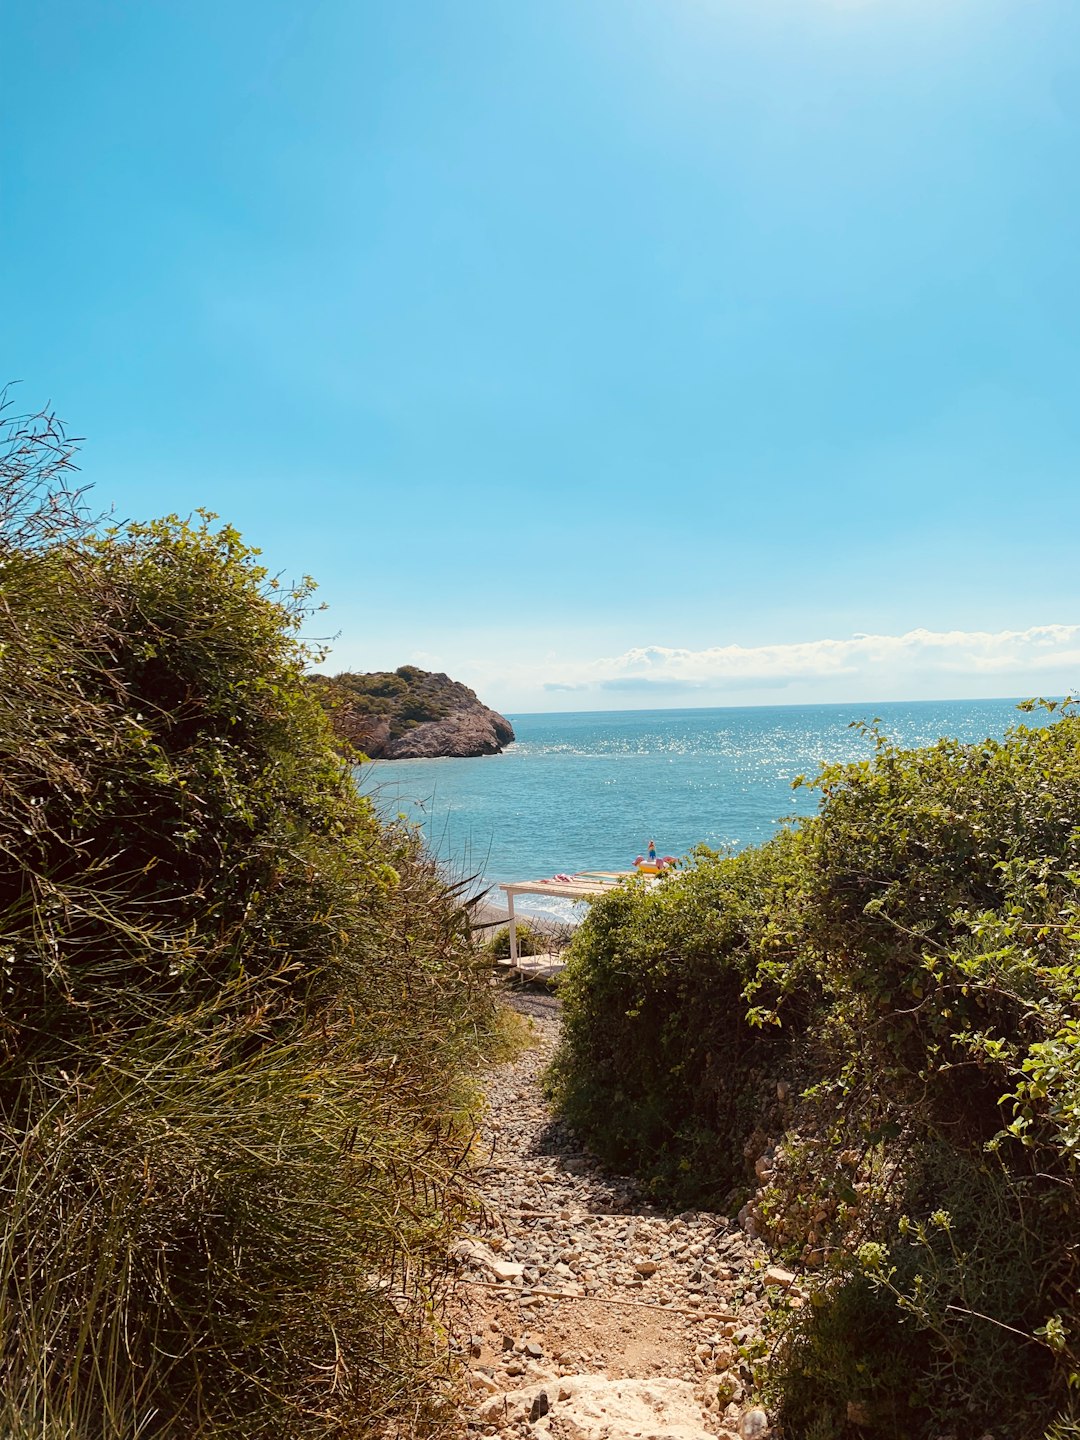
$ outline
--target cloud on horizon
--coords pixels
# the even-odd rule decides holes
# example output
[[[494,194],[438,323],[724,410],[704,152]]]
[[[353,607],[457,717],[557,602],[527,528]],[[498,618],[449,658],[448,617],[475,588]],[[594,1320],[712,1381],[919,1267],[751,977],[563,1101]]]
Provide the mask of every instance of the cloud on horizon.
[[[647,690],[658,691],[702,688],[703,681],[687,681],[672,677],[641,675],[627,675],[598,681],[600,689],[611,691],[626,691]]]
[[[546,691],[594,689],[602,691],[689,691],[760,687],[774,689],[803,681],[881,680],[896,689],[907,678],[1016,677],[1060,669],[1062,687],[1080,678],[1080,625],[1048,625],[999,632],[913,630],[898,636],[857,633],[847,638],[747,647],[733,644],[696,650],[658,646],[635,647],[617,656],[565,663],[559,675],[543,683]]]

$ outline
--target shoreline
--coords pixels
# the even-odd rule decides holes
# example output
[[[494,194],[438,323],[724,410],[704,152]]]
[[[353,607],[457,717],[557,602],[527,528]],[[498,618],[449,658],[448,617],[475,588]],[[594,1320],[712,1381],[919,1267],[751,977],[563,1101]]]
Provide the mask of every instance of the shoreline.
[[[470,922],[473,933],[486,940],[497,930],[508,925],[510,916],[506,907],[482,899],[469,908]],[[560,921],[548,916],[539,916],[527,913],[516,905],[515,918],[517,922],[527,921],[532,928],[554,936],[561,936],[577,928],[581,920],[571,919]]]

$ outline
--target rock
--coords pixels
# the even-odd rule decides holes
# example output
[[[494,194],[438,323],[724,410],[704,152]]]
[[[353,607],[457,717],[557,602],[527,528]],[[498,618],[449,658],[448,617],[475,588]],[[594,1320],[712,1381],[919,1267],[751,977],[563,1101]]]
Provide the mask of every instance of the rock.
[[[533,1359],[539,1359],[543,1357],[543,1347],[535,1342],[528,1342],[524,1348],[524,1353],[529,1357]]]
[[[647,1278],[655,1274],[659,1268],[656,1262],[649,1260],[636,1260],[634,1263],[634,1269],[640,1275]]]
[[[560,1383],[558,1407],[553,1413],[561,1440],[609,1440],[623,1436],[640,1436],[644,1440],[712,1440],[704,1414],[689,1382],[675,1379],[638,1379],[612,1380],[596,1375],[563,1377]]]
[[[739,1420],[739,1434],[742,1440],[763,1440],[769,1433],[769,1422],[766,1413],[758,1408],[752,1408],[742,1413]]]
[[[463,709],[443,720],[422,723],[403,736],[388,743],[379,758],[390,759],[440,758],[468,758],[501,753],[504,744],[513,740],[513,731],[504,719],[477,701],[475,708]]]
[[[719,1376],[717,1390],[717,1395],[721,1406],[725,1407],[733,1401],[737,1401],[741,1397],[743,1389],[742,1383],[738,1375],[731,1371],[726,1371]]]
[[[480,1370],[475,1370],[470,1373],[470,1383],[474,1388],[484,1390],[490,1393],[500,1392],[502,1388],[498,1381]]]
[[[388,718],[380,716],[354,715],[350,717],[348,737],[351,743],[364,753],[370,756],[382,754],[391,740],[391,724]]]
[[[484,1247],[473,1240],[463,1239],[455,1243],[451,1248],[451,1255],[456,1259],[465,1263],[473,1262],[486,1263],[489,1257]]]
[[[524,1273],[525,1268],[523,1264],[513,1262],[491,1259],[486,1262],[488,1268],[499,1280],[504,1282],[521,1277]]]
[[[526,1420],[530,1412],[533,1397],[527,1392],[516,1391],[494,1395],[484,1401],[473,1411],[474,1418],[481,1423],[500,1425]]]
[[[549,1402],[547,1392],[542,1389],[536,1396],[530,1409],[529,1418],[529,1422],[533,1424],[542,1417],[549,1413]]]
[[[764,1272],[763,1281],[766,1286],[782,1287],[786,1288],[791,1286],[797,1278],[795,1274],[779,1266],[770,1266]]]

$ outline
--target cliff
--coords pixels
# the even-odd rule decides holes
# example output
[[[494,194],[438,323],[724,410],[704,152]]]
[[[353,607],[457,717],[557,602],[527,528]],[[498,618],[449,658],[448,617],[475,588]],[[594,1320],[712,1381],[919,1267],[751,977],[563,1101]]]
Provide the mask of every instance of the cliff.
[[[359,673],[346,672],[333,677],[315,676],[311,678],[339,736],[372,758],[387,759],[466,757],[498,753],[515,738],[508,720],[482,703],[473,690],[441,673],[427,672],[412,666],[403,666],[392,672]]]

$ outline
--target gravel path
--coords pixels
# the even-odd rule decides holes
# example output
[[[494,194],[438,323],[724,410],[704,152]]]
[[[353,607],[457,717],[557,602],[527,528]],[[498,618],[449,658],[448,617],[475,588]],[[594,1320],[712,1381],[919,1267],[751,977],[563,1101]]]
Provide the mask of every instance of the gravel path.
[[[775,1272],[768,1272],[765,1250],[729,1218],[703,1212],[665,1213],[643,1198],[632,1179],[607,1172],[564,1125],[550,1115],[539,1082],[559,1035],[558,1001],[520,992],[507,998],[533,1021],[537,1046],[489,1075],[482,1145],[477,1146],[475,1179],[488,1208],[486,1222],[455,1248],[461,1309],[454,1327],[458,1348],[467,1358],[472,1395],[463,1418],[463,1434],[512,1437],[549,1435],[564,1440],[621,1440],[638,1435],[660,1440],[704,1440],[717,1435],[764,1435],[765,1417],[744,1402],[738,1347],[755,1336]]]

